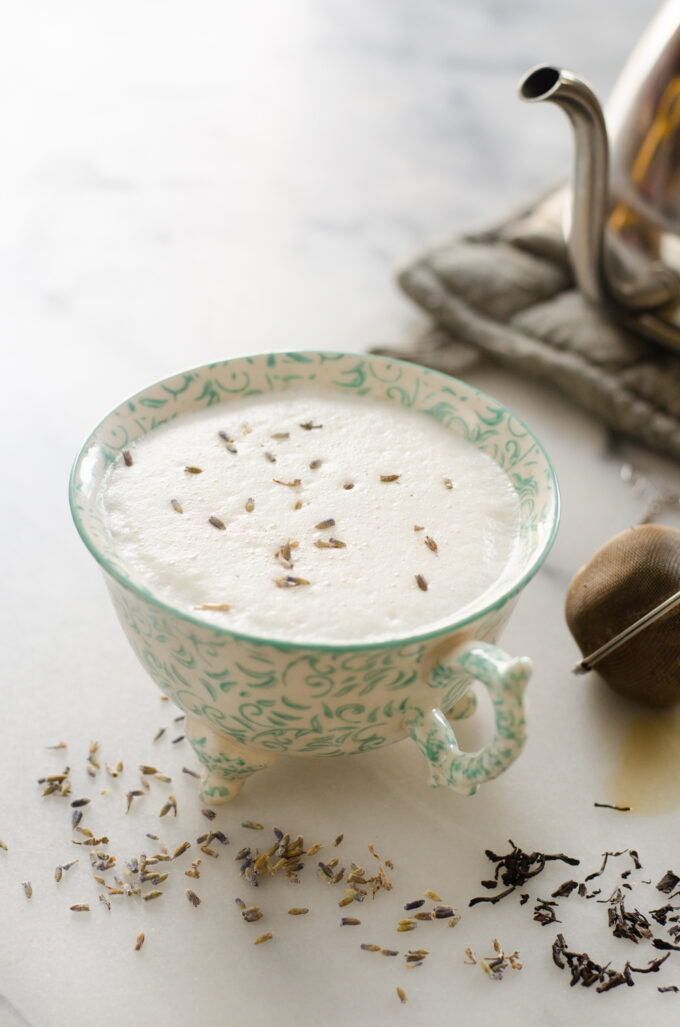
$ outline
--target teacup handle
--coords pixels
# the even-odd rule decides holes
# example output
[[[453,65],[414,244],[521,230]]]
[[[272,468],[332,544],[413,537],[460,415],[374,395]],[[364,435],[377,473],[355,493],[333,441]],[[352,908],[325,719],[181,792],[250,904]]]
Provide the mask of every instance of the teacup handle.
[[[447,786],[462,794],[473,795],[479,785],[495,778],[511,765],[523,749],[526,739],[526,726],[523,694],[531,672],[532,662],[526,657],[513,658],[496,646],[480,641],[472,641],[457,648],[449,657],[469,676],[482,682],[488,689],[495,710],[495,731],[492,741],[477,753],[465,753],[459,747],[450,722],[440,709],[408,705],[405,711],[405,724],[410,734],[431,766],[430,784],[434,787]]]

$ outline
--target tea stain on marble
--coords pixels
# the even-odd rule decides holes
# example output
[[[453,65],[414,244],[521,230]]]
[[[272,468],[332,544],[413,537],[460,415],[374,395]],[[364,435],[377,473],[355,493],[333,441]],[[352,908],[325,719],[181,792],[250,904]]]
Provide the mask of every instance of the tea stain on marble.
[[[619,751],[619,762],[610,775],[606,788],[607,797],[613,804],[632,807],[630,812],[649,815],[664,814],[680,808],[680,709],[649,711],[636,715],[629,724]]]

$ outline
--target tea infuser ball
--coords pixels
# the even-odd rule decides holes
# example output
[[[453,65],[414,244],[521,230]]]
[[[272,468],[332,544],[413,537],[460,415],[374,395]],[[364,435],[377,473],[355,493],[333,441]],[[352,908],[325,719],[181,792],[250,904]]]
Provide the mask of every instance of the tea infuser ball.
[[[657,524],[641,524],[621,532],[599,549],[587,564],[578,571],[568,588],[565,612],[568,626],[583,655],[592,654],[680,590],[680,530]],[[624,639],[598,661],[594,667],[612,690],[623,697],[654,707],[668,707],[680,702],[680,605],[676,605],[630,637]]]

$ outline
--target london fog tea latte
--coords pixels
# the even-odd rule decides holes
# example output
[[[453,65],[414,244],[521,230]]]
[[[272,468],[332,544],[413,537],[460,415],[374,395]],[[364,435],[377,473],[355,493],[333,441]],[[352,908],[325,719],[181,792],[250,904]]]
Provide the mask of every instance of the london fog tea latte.
[[[441,628],[477,608],[519,557],[520,505],[518,495],[505,472],[486,454],[430,416],[386,401],[303,387],[236,400],[179,416],[136,440],[111,464],[100,493],[109,533],[132,578],[174,608],[241,633],[298,642],[359,643],[407,637]]]

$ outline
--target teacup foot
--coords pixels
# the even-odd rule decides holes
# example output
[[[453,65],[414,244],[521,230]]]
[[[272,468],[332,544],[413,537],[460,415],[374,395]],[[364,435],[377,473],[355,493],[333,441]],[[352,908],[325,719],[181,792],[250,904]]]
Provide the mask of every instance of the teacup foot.
[[[186,735],[196,754],[205,768],[199,791],[201,801],[210,805],[223,804],[233,799],[240,791],[245,780],[254,773],[271,765],[278,758],[277,754],[268,752],[247,746],[226,735],[214,731],[195,718],[187,716],[186,723]]]

